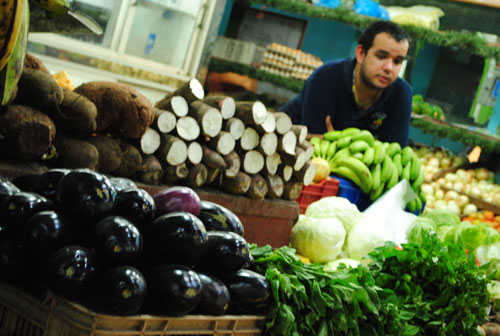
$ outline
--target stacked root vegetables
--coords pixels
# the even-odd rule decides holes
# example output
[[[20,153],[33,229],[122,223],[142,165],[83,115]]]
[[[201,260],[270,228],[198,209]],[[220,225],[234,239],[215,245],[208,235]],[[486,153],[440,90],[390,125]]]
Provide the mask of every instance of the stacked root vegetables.
[[[26,66],[18,85],[18,93],[13,103],[2,108],[0,115],[0,151],[4,157],[25,160],[43,160],[48,166],[70,168],[88,168],[110,175],[130,178],[147,184],[175,183],[197,188],[208,183],[213,187],[259,199],[266,197],[293,200],[299,196],[303,186],[312,182],[316,167],[310,160],[314,148],[305,139],[308,131],[304,126],[294,125],[285,113],[270,113],[261,102],[239,102],[230,97],[206,97],[200,83],[193,79],[155,104],[128,85],[105,81],[84,83],[72,91],[61,87],[44,67],[38,62],[36,68]]]
[[[324,134],[324,139],[312,138],[311,142],[314,146],[314,156],[324,158],[329,164],[331,173],[342,178],[348,179],[360,188],[363,193],[370,194],[370,198],[373,202],[403,179],[406,179],[418,196],[407,204],[409,211],[421,210],[425,197],[420,188],[424,180],[424,171],[421,167],[419,158],[411,147],[407,146],[402,149],[398,142],[389,143],[376,140],[369,131],[352,127],[342,130],[335,130]]]

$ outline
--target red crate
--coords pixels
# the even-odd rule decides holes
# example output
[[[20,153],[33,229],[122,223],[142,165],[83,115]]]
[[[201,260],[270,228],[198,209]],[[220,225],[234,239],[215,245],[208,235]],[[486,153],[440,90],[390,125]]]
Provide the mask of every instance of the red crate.
[[[318,183],[314,183],[303,187],[302,191],[297,201],[299,204],[299,208],[300,214],[304,214],[307,208],[311,203],[320,199],[324,197],[332,196],[336,196],[337,194],[340,182],[336,179],[330,177]]]

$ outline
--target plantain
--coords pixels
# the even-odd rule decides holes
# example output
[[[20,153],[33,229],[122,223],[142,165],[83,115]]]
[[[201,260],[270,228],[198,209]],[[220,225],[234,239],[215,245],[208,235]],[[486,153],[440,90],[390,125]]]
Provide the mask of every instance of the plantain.
[[[338,130],[333,130],[335,131],[330,131],[323,134],[323,138],[326,140],[331,141],[335,141],[339,138],[340,138],[342,132]]]
[[[350,151],[348,147],[338,150],[330,161],[331,162],[336,162],[340,159],[351,155]]]
[[[317,137],[313,137],[309,139],[309,143],[313,145],[314,147],[317,143],[318,145],[321,141],[321,138]]]
[[[421,165],[419,157],[415,154],[412,155],[411,162],[412,167],[411,169],[410,176],[411,180],[416,180],[419,175],[421,170]]]
[[[398,153],[392,157],[392,160],[397,170],[398,174],[398,176],[401,176],[403,168],[402,166],[401,159],[401,155],[402,154]]]
[[[349,168],[356,173],[361,181],[360,187],[364,193],[369,193],[372,187],[373,183],[373,178],[371,173],[367,166],[360,160],[353,157],[345,157],[340,159],[337,163],[338,166],[344,166]]]
[[[367,130],[361,130],[361,131],[357,133],[352,136],[352,140],[353,142],[361,140],[367,142],[370,147],[374,145],[375,139],[371,132]]]
[[[416,199],[413,200],[407,203],[407,207],[410,212],[415,212],[416,208],[416,201],[417,203]]]
[[[361,186],[363,183],[359,177],[358,174],[349,168],[345,166],[338,166],[332,169],[331,172],[335,175],[345,178],[351,181],[359,187],[361,188]]]
[[[328,150],[329,144],[331,143],[327,140],[322,139],[320,143],[320,157],[322,158],[326,158]]]
[[[350,136],[345,136],[338,139],[337,142],[337,147],[341,149],[349,146],[351,142],[352,136],[348,135]]]
[[[325,160],[330,161],[334,156],[337,150],[337,142],[335,141],[331,142],[330,143],[327,152]]]
[[[376,164],[372,169],[371,171],[373,179],[372,190],[378,189],[381,184],[381,164]]]
[[[316,142],[313,146],[314,146],[314,150],[313,155],[315,157],[321,157],[321,144],[320,142]]]
[[[422,209],[423,204],[420,198],[417,196],[415,199],[415,210],[420,212]]]
[[[392,161],[392,160],[388,163],[392,166],[391,173],[391,174],[388,180],[387,181],[386,189],[388,190],[395,186],[397,183],[399,179],[399,175],[397,169]]]
[[[368,147],[364,153],[362,161],[368,166],[372,165],[372,164],[374,160],[374,155],[375,151],[374,151],[373,147]]]
[[[352,141],[352,138],[351,139],[352,142],[350,143],[349,148],[352,153],[358,153],[362,152],[364,153],[369,146],[367,142],[363,140]]]
[[[0,15],[0,70],[3,69],[11,57],[24,21],[25,14],[25,10],[27,10],[28,5],[26,0],[3,0]]]
[[[413,151],[411,147],[409,146],[407,146],[403,148],[401,152],[402,156],[402,157],[401,161],[403,166],[406,166],[413,156]]]
[[[357,159],[362,161],[364,154],[364,153],[359,152],[357,153],[352,154],[352,158],[353,157]]]
[[[402,179],[406,179],[410,184],[411,178],[410,180],[411,164],[411,159],[403,168],[402,175]]]
[[[386,153],[388,156],[392,158],[395,155],[401,152],[401,147],[399,143],[397,142],[392,142],[387,146]]]
[[[374,146],[374,158],[373,163],[378,164],[382,163],[384,161],[385,155],[385,150],[383,144],[380,142],[375,141]]]
[[[356,134],[360,132],[360,129],[359,129],[355,127],[349,127],[342,130],[341,131],[340,139],[341,138],[348,136],[352,136],[351,137]]]
[[[382,182],[376,190],[374,187],[370,193],[370,199],[373,201],[377,200],[383,193],[385,189],[385,184],[383,183]]]
[[[381,181],[385,182],[389,180],[392,174],[393,166],[391,158],[388,156],[386,154],[382,163],[381,176]]]
[[[423,170],[420,170],[420,172],[417,178],[411,183],[412,189],[416,192],[418,192],[424,180],[424,178],[425,174]]]
[[[70,4],[68,0],[29,0],[48,11],[59,15],[66,14],[70,9]]]

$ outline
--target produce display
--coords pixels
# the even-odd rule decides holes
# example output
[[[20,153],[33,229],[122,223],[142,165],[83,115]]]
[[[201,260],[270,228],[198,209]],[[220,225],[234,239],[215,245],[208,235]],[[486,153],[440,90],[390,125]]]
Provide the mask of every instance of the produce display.
[[[424,171],[421,167],[420,160],[412,148],[408,146],[402,149],[399,143],[384,143],[376,140],[369,131],[351,127],[343,130],[337,130],[325,133],[323,139],[315,137],[310,140],[314,147],[313,157],[319,157],[325,159],[329,164],[331,173],[351,181],[360,188],[363,193],[369,194],[372,201],[376,200],[388,190],[394,186],[402,179],[406,179],[410,184],[419,197],[408,203],[408,208],[412,211],[421,210],[425,198],[419,189],[424,180]]]
[[[311,183],[315,175],[316,165],[311,162],[313,148],[306,139],[307,127],[293,124],[285,113],[271,113],[260,101],[238,101],[226,96],[206,96],[202,86],[195,78],[154,104],[132,87],[121,83],[102,81],[86,82],[71,90],[71,81],[63,72],[52,77],[41,62],[30,56],[17,85],[17,95],[12,103],[5,106],[0,114],[0,152],[6,159],[27,161],[37,160],[52,168],[87,168],[114,176],[125,177],[148,184],[180,184],[194,188],[209,184],[213,187],[257,199],[276,198],[294,200],[299,196],[303,186]]]
[[[437,147],[433,148],[423,146],[419,148],[413,148],[416,152],[421,162],[422,168],[424,171],[424,181],[427,182],[434,180],[434,176],[441,171],[446,169],[457,168],[462,165],[468,163],[468,158],[465,156],[457,155],[446,149]]]
[[[413,95],[412,108],[412,113],[416,114],[420,114],[432,117],[436,119],[443,120],[444,122],[445,118],[442,108],[438,105],[434,105],[424,101],[423,96],[419,94]]]
[[[58,169],[9,180],[0,179],[0,274],[1,278],[36,295],[47,288],[59,296],[78,302],[99,313],[124,316],[145,313],[168,316],[181,316],[191,313],[210,315],[264,313],[270,302],[271,286],[264,276],[246,268],[252,265],[242,223],[234,213],[218,204],[202,201],[192,189],[182,186],[167,188],[152,196],[127,179],[107,176],[88,169]]]

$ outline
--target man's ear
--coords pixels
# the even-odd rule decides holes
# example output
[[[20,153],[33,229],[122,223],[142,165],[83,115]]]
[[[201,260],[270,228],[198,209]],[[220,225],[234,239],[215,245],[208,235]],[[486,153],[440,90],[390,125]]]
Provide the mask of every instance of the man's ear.
[[[360,44],[358,44],[355,49],[355,55],[357,62],[358,63],[362,63],[364,59],[365,56],[365,52],[363,48]]]

